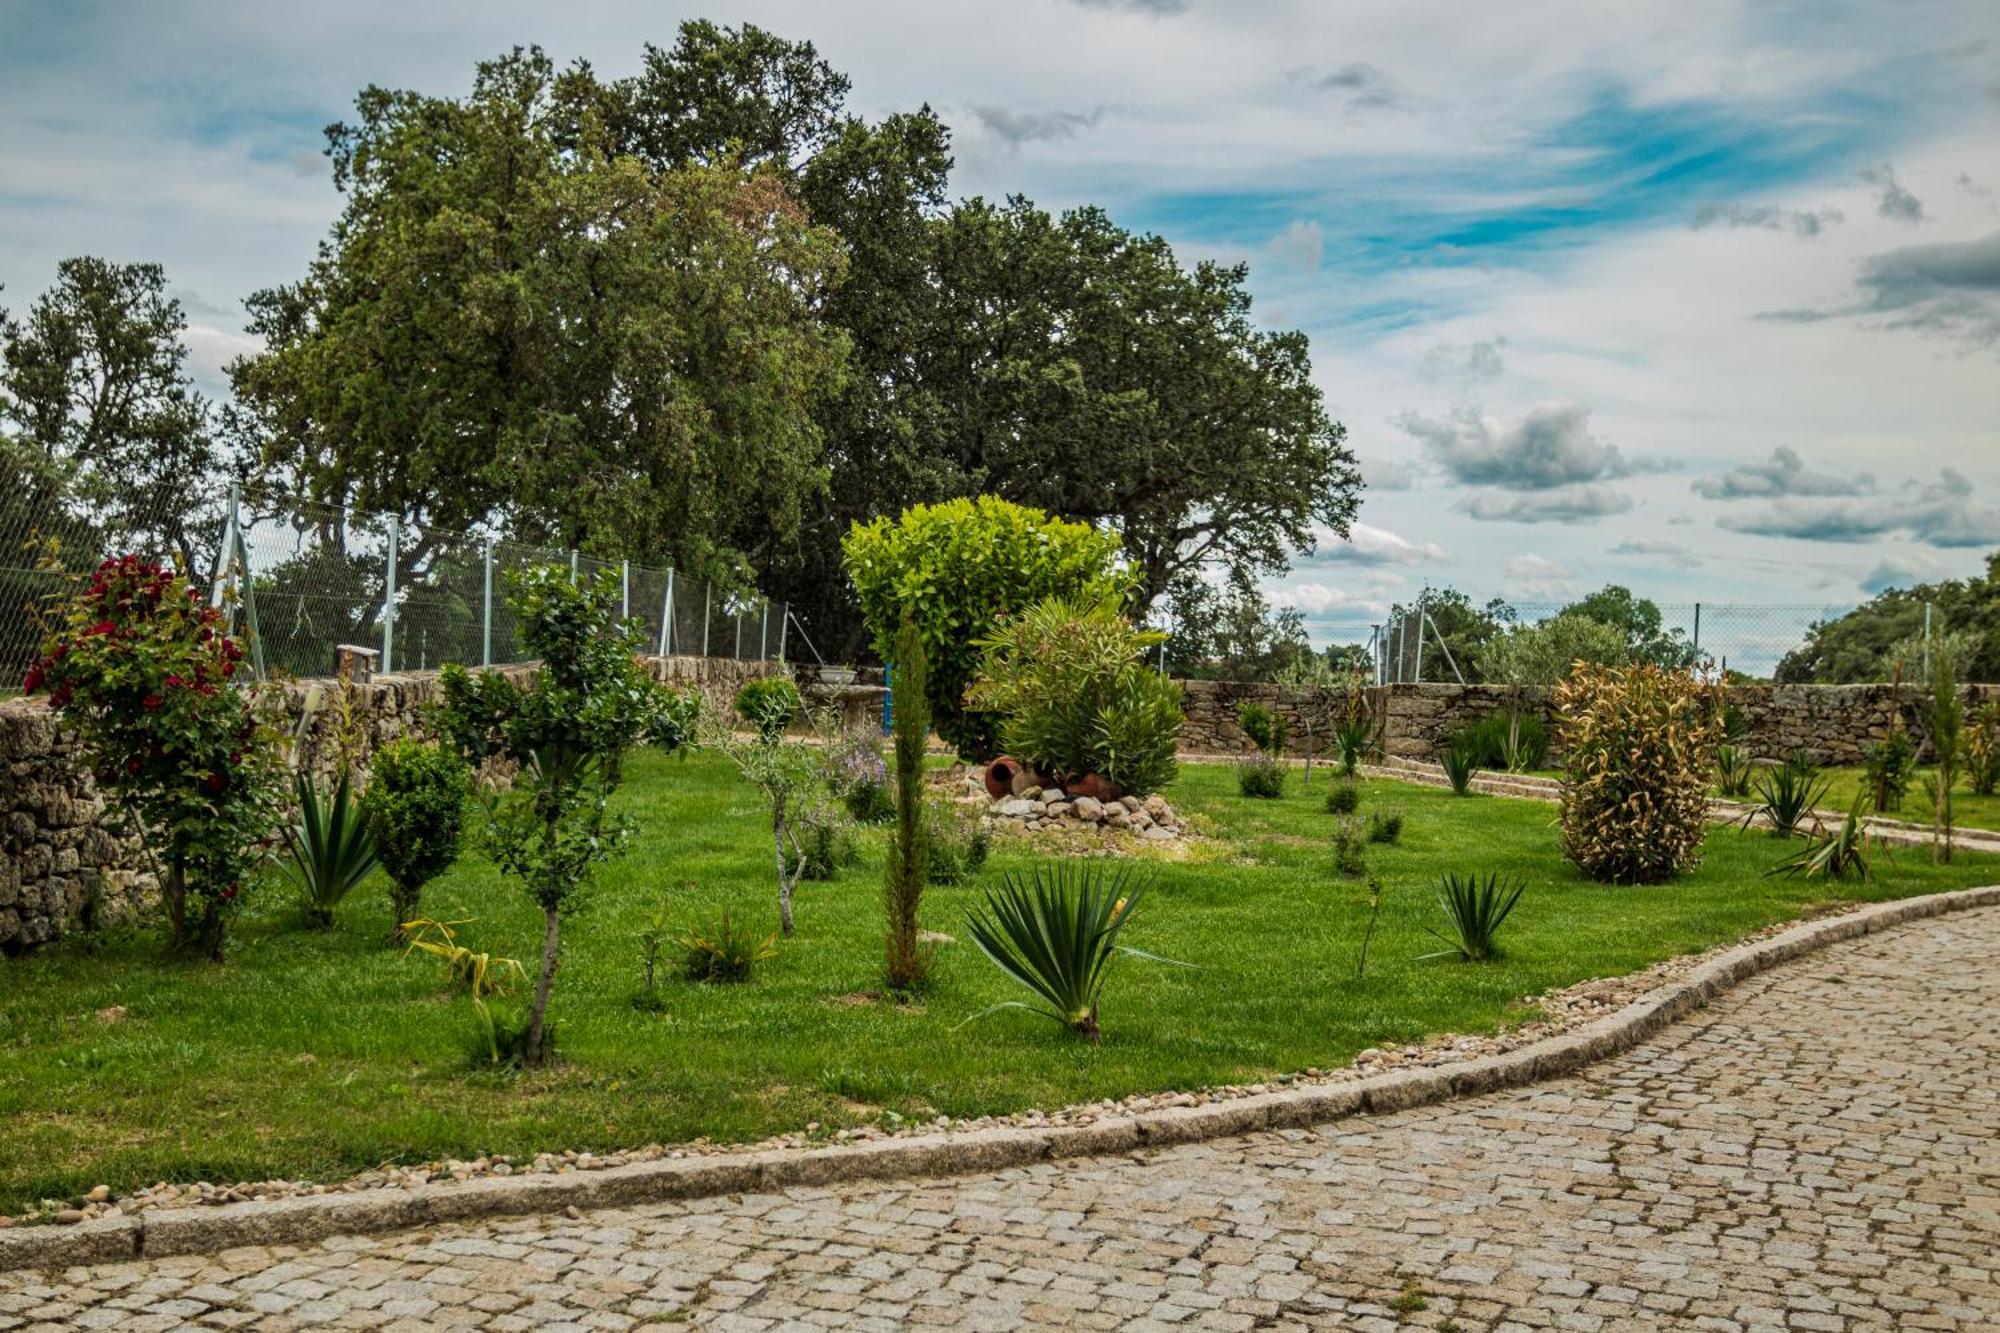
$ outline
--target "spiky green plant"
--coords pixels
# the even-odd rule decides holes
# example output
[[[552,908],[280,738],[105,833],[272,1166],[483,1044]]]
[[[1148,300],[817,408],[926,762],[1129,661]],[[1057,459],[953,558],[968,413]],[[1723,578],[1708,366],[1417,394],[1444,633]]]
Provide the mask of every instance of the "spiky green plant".
[[[336,905],[380,864],[377,845],[357,799],[353,798],[349,775],[343,770],[330,793],[322,793],[316,780],[304,771],[295,775],[295,795],[299,807],[297,821],[284,830],[288,871],[305,896],[308,913],[316,926],[330,926]]]
[[[1001,970],[1034,993],[1040,1003],[1008,1001],[981,1011],[965,1021],[1011,1007],[1044,1014],[1095,1043],[1099,1038],[1099,999],[1111,962],[1119,953],[1188,967],[1117,943],[1150,884],[1123,869],[1108,875],[1103,867],[1065,863],[1052,867],[1037,866],[1026,878],[1009,873],[998,890],[987,890],[983,905],[967,914],[968,931],[977,945]]]
[[[676,941],[682,946],[684,971],[689,980],[719,984],[732,984],[747,981],[755,964],[776,956],[776,932],[761,937],[733,922],[730,912],[724,908],[716,925],[691,928]]]
[[[1751,783],[1756,802],[1740,821],[1747,829],[1761,818],[1773,836],[1787,838],[1797,835],[1829,791],[1830,782],[1820,777],[1811,766],[1788,760],[1768,768]]]
[[[1454,795],[1463,797],[1471,794],[1471,784],[1476,772],[1475,757],[1470,747],[1464,744],[1454,743],[1446,748],[1439,760]]]
[[[1754,768],[1750,755],[1742,747],[1731,744],[1719,744],[1715,752],[1716,776],[1717,785],[1722,795],[1733,798],[1742,798],[1748,795]]]
[[[1807,845],[1766,872],[1767,876],[1814,877],[1842,880],[1855,873],[1864,882],[1872,878],[1871,841],[1862,809],[1869,796],[1863,791],[1833,830],[1821,829],[1808,836]]]
[[[1372,721],[1364,714],[1348,720],[1336,730],[1334,739],[1340,757],[1341,773],[1345,776],[1354,776],[1358,771],[1359,765],[1370,749],[1373,729]]]
[[[1449,947],[1445,950],[1426,955],[1419,960],[1455,956],[1467,961],[1484,961],[1497,955],[1495,936],[1520,899],[1526,887],[1526,881],[1503,882],[1497,873],[1488,873],[1483,879],[1475,874],[1462,879],[1455,873],[1448,873],[1439,883],[1437,897],[1452,932],[1448,935],[1433,928],[1426,928]]]

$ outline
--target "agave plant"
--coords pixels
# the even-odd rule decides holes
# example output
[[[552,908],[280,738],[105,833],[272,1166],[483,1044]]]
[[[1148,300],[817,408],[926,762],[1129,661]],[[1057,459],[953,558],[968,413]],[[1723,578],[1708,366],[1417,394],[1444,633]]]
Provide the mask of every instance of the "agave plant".
[[[1844,880],[1853,872],[1864,882],[1872,877],[1871,840],[1862,809],[1869,796],[1863,791],[1833,831],[1822,830],[1810,836],[1807,846],[1770,869],[1766,874]]]
[[[1453,933],[1448,935],[1431,928],[1430,932],[1446,944],[1447,949],[1423,956],[1418,960],[1454,956],[1467,961],[1484,961],[1496,955],[1495,935],[1518,902],[1526,887],[1525,880],[1505,883],[1493,872],[1482,878],[1472,874],[1462,879],[1455,873],[1448,873],[1438,886],[1437,897]]]
[[[1722,795],[1733,798],[1741,798],[1748,795],[1754,769],[1750,756],[1743,748],[1732,744],[1719,744],[1715,750],[1716,782]]]
[[[1340,756],[1341,771],[1344,775],[1352,776],[1358,772],[1359,765],[1368,752],[1371,743],[1372,723],[1365,715],[1346,722],[1336,730],[1334,739]]]
[[[1476,772],[1475,757],[1470,745],[1455,743],[1446,748],[1440,761],[1453,793],[1458,796],[1467,796],[1471,794],[1471,784]]]
[[[1003,1008],[1019,1008],[1043,1014],[1095,1042],[1099,1039],[1098,1005],[1111,961],[1120,953],[1189,967],[1118,943],[1118,936],[1129,923],[1149,884],[1122,870],[1108,876],[1102,867],[1065,864],[1052,868],[1036,867],[1027,879],[1008,873],[1000,889],[987,891],[983,907],[968,913],[968,929],[976,945],[1004,972],[1035,993],[1040,1003],[1007,1001],[974,1014],[967,1022]]]
[[[349,776],[344,769],[330,793],[322,794],[316,781],[303,770],[294,777],[299,820],[283,832],[289,861],[287,869],[304,894],[309,915],[317,926],[331,925],[336,905],[379,864],[377,844],[357,800],[352,795]]]
[[[1827,794],[1831,782],[1818,776],[1816,769],[1808,763],[1800,763],[1797,756],[1767,769],[1751,783],[1757,802],[1740,822],[1747,828],[1761,817],[1773,836],[1788,838],[1798,833]]]

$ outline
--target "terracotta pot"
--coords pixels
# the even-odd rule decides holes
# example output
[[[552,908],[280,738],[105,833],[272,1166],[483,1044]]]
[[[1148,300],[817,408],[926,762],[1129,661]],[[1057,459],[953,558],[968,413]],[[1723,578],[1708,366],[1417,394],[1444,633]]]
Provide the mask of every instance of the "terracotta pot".
[[[1122,798],[1123,790],[1118,784],[1099,774],[1092,773],[1074,781],[1065,788],[1065,795],[1071,799],[1087,796],[1102,802],[1112,802]]]
[[[990,797],[996,800],[1004,799],[1012,795],[1014,778],[1025,769],[1021,763],[1010,756],[1003,755],[996,758],[987,765],[983,780]]]

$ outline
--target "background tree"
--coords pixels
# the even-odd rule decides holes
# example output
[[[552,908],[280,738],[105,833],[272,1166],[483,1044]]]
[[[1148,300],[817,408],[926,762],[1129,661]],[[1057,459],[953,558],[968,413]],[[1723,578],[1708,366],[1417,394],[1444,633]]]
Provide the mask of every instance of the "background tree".
[[[1697,661],[1698,651],[1682,630],[1664,628],[1660,609],[1652,600],[1636,597],[1624,586],[1607,584],[1604,588],[1564,607],[1560,614],[1584,617],[1617,631],[1624,639],[1624,660],[1653,664],[1670,670],[1692,666]]]
[[[88,256],[62,261],[55,284],[35,301],[22,322],[0,315],[0,460],[11,482],[0,505],[43,523],[64,510],[88,532],[88,555],[115,547],[181,558],[191,569],[208,560],[217,531],[216,460],[209,402],[195,390],[186,368],[185,317],[158,264],[119,264]]]
[[[1172,581],[1163,607],[1156,608],[1155,618],[1166,623],[1165,663],[1168,674],[1181,678],[1260,682],[1311,674],[1321,660],[1309,641],[1302,613],[1295,608],[1273,608],[1256,585],[1231,579],[1218,583],[1195,572],[1185,572]]]
[[[2000,551],[1989,556],[1985,574],[1962,580],[1948,580],[1883,591],[1852,612],[1815,623],[1801,646],[1784,656],[1774,674],[1779,682],[1835,684],[1889,680],[1900,661],[1908,678],[1918,678],[1928,605],[1932,632],[1941,624],[1950,625],[1955,669],[1963,680],[2000,681]]]
[[[1453,681],[1452,662],[1468,683],[1488,681],[1487,648],[1516,621],[1512,610],[1502,599],[1491,599],[1483,608],[1474,605],[1466,594],[1452,587],[1426,588],[1420,604],[1428,613],[1432,625],[1423,629],[1422,676],[1427,681]],[[1419,626],[1418,605],[1392,605],[1386,627],[1392,679],[1413,679],[1417,667]],[[1440,638],[1450,649],[1450,661],[1436,648]],[[1399,652],[1403,663],[1400,677],[1392,666]],[[1399,637],[1394,630],[1400,622],[1405,630]]]
[[[843,266],[835,236],[808,221],[779,169],[721,159],[657,171],[620,148],[618,97],[581,65],[562,72],[533,49],[483,63],[463,100],[368,88],[357,100],[357,121],[329,129],[329,156],[347,204],[301,283],[257,293],[248,302],[265,351],[233,365],[237,428],[263,467],[308,499],[398,513],[418,527],[405,559],[415,569],[430,556],[425,532],[498,522],[522,539],[665,562],[712,577],[739,580],[758,553],[740,544],[749,532],[763,545],[790,537],[823,481],[815,402],[839,383],[845,341],[814,309]]]

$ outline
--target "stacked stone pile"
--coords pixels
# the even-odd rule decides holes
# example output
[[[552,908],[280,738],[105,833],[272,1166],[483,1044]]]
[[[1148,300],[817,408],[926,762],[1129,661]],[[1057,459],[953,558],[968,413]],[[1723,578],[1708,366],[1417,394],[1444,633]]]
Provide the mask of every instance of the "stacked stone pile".
[[[1058,787],[1027,784],[1007,797],[991,799],[981,776],[976,771],[965,776],[965,802],[982,806],[989,819],[1016,824],[1026,832],[1055,831],[1079,831],[1105,834],[1126,833],[1148,842],[1169,842],[1183,836],[1183,824],[1168,802],[1160,795],[1103,800],[1087,795],[1071,796]]]

